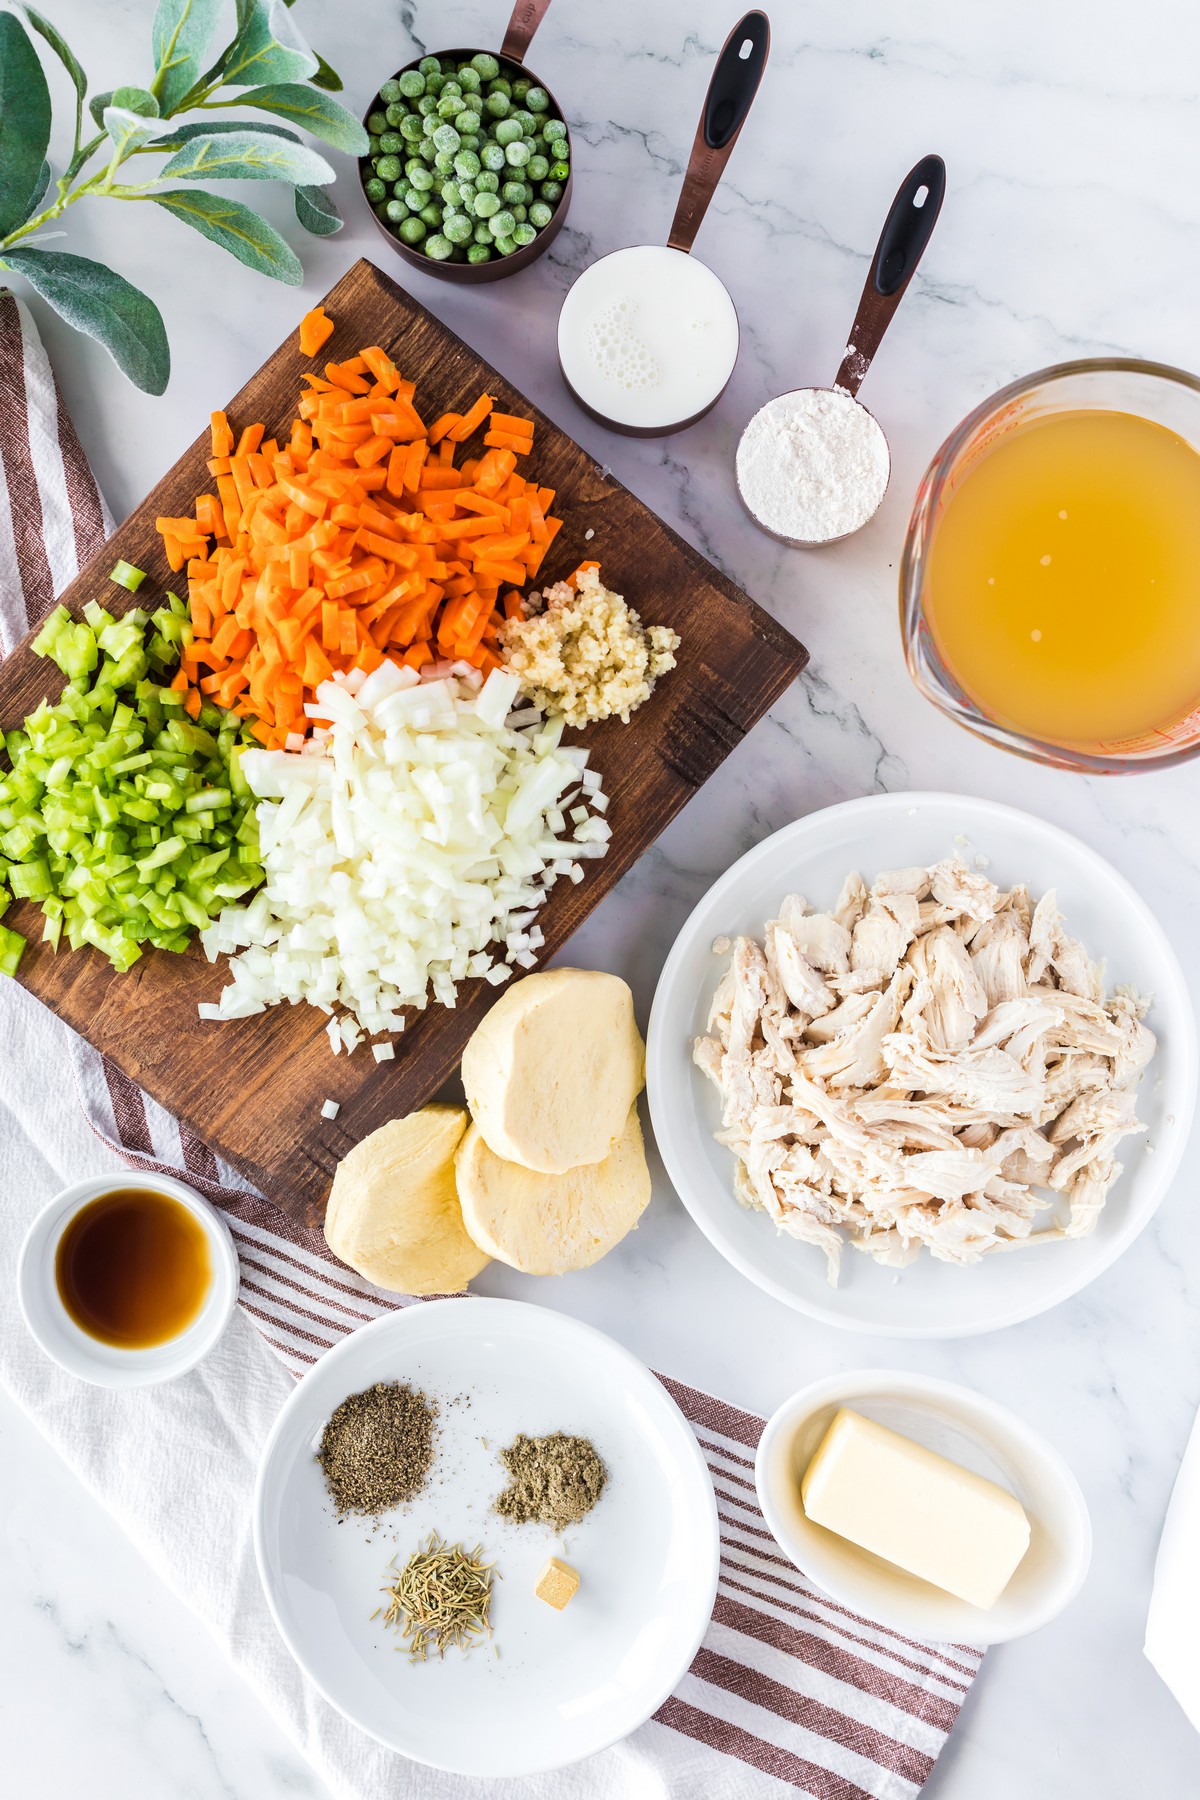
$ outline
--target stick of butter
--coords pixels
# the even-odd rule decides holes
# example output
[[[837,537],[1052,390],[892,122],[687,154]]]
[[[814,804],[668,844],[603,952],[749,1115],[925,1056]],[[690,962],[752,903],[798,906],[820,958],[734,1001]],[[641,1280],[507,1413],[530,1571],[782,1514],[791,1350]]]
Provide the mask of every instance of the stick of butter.
[[[807,1518],[904,1570],[982,1609],[989,1609],[1001,1595],[1029,1546],[1030,1526],[1024,1510],[1011,1493],[914,1442],[844,1407],[838,1411],[802,1478],[801,1497]]]

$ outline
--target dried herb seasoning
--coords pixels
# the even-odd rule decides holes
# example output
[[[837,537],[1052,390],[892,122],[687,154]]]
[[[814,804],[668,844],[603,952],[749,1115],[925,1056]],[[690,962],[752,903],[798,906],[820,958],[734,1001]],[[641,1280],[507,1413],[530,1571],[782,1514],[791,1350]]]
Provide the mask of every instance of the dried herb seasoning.
[[[491,1635],[490,1611],[494,1565],[481,1562],[481,1545],[468,1552],[459,1543],[448,1547],[435,1531],[421,1548],[410,1557],[393,1583],[383,1589],[389,1600],[383,1616],[385,1624],[399,1629],[412,1662],[424,1662],[433,1648],[441,1658],[447,1648],[456,1646],[466,1652],[478,1641]]]
[[[331,1496],[340,1514],[352,1513],[375,1516],[412,1498],[424,1484],[433,1459],[433,1432],[437,1405],[406,1383],[381,1383],[346,1398],[332,1413],[324,1429],[317,1455]]]
[[[558,1433],[536,1439],[521,1434],[499,1455],[510,1477],[510,1484],[497,1499],[495,1511],[517,1523],[539,1522],[561,1531],[581,1520],[598,1502],[607,1481],[607,1469],[592,1444],[586,1439]]]

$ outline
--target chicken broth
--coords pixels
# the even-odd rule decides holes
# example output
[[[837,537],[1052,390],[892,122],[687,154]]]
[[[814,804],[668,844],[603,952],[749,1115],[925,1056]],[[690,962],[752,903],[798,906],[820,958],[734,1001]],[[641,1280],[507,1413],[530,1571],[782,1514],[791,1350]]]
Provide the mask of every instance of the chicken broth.
[[[177,1337],[197,1319],[211,1286],[212,1268],[206,1232],[191,1210],[172,1197],[156,1190],[129,1188],[105,1194],[86,1205],[70,1220],[58,1244],[55,1269],[57,1289],[67,1313],[80,1329],[101,1342],[123,1349],[146,1349]]]
[[[976,706],[1001,725],[1047,742],[1095,747],[1125,744],[1171,731],[1200,704],[1200,635],[1194,623],[1200,590],[1200,454],[1178,434],[1148,419],[1116,411],[1077,410],[1035,419],[1000,437],[973,462],[939,507],[930,545],[926,616],[942,661]]]

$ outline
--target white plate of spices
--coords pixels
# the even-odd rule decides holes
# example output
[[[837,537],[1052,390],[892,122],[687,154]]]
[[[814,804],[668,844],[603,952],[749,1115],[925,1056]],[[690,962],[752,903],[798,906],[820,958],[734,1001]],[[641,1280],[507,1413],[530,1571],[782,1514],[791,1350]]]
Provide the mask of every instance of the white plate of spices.
[[[710,1619],[720,1555],[715,1503],[708,1471],[687,1422],[655,1377],[625,1350],[592,1328],[541,1307],[474,1297],[422,1303],[363,1327],[321,1359],[289,1396],[264,1451],[256,1492],[254,1528],[259,1572],[277,1626],[302,1669],[338,1711],[384,1744],[417,1761],[462,1775],[521,1777],[564,1766],[620,1740],[653,1714],[689,1666]]]

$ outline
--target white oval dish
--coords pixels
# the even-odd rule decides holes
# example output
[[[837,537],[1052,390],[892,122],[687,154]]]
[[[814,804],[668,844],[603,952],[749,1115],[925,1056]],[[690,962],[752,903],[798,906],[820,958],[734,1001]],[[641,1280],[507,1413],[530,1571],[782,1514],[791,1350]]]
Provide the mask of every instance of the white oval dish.
[[[631,1355],[595,1329],[541,1307],[489,1297],[420,1302],[363,1327],[322,1357],[287,1399],[264,1450],[255,1497],[255,1545],[262,1584],[280,1632],[306,1675],[344,1716],[385,1745],[419,1762],[462,1775],[520,1777],[557,1768],[603,1749],[642,1724],[668,1696],[693,1659],[712,1614],[719,1557],[716,1505],[708,1470],[691,1429],[660,1383]],[[382,1380],[408,1380],[440,1402],[439,1447],[427,1486],[408,1504],[376,1522],[349,1518],[339,1526],[314,1454],[328,1416],[344,1398]],[[393,1551],[400,1566],[434,1528],[449,1542],[480,1543],[498,1565],[492,1614],[499,1659],[487,1644],[415,1667],[394,1650],[400,1639],[372,1614]],[[547,1527],[512,1525],[491,1510],[507,1478],[495,1452],[522,1431],[534,1436],[561,1431],[590,1438],[609,1468],[609,1483],[594,1511],[561,1539]],[[564,1558],[581,1572],[581,1589],[561,1614],[536,1597],[532,1586],[550,1554]]]
[[[28,1328],[45,1353],[70,1373],[99,1386],[132,1389],[172,1380],[194,1367],[216,1344],[232,1317],[239,1289],[239,1265],[232,1238],[222,1216],[192,1188],[170,1176],[132,1170],[125,1179],[106,1177],[79,1182],[61,1192],[39,1213],[27,1231],[18,1259],[17,1286],[19,1305]],[[211,1259],[213,1281],[199,1315],[185,1331],[164,1343],[141,1349],[127,1349],[104,1343],[85,1332],[68,1314],[56,1288],[55,1265],[58,1244],[68,1224],[84,1206],[108,1193],[138,1187],[166,1194],[187,1208],[204,1227]]]
[[[1040,819],[999,803],[949,793],[899,793],[852,800],[803,817],[748,852],[712,886],[685,922],[664,965],[653,1003],[647,1042],[647,1089],[655,1137],[672,1183],[694,1220],[728,1261],[769,1294],[828,1324],[890,1336],[954,1337],[997,1329],[1037,1315],[1073,1295],[1112,1264],[1146,1225],[1169,1186],[1186,1144],[1194,1110],[1197,1066],[1196,1026],[1180,965],[1150,907],[1108,863],[1077,839]],[[733,1155],[712,1139],[720,1120],[717,1091],[691,1060],[692,1041],[704,1033],[710,1001],[724,963],[711,952],[718,935],[760,934],[786,894],[799,891],[816,907],[832,905],[845,874],[858,868],[868,881],[882,869],[935,861],[957,849],[967,858],[986,856],[988,874],[1002,886],[1025,881],[1036,898],[1053,886],[1070,930],[1105,967],[1108,987],[1128,982],[1153,1000],[1146,1022],[1158,1037],[1158,1050],[1138,1090],[1138,1112],[1150,1130],[1122,1145],[1124,1169],[1091,1236],[991,1255],[969,1268],[936,1262],[925,1252],[907,1269],[892,1270],[848,1249],[838,1289],[828,1287],[821,1252],[777,1232],[766,1215],[742,1208],[733,1195]]]
[[[897,1631],[928,1641],[983,1646],[1026,1635],[1054,1619],[1080,1591],[1090,1564],[1092,1536],[1087,1504],[1071,1470],[1048,1442],[1012,1412],[968,1388],[934,1378],[884,1369],[830,1376],[803,1389],[777,1410],[764,1429],[756,1457],[756,1485],[762,1511],[779,1545],[802,1573],[838,1602]],[[813,1522],[804,1514],[799,1482],[835,1413],[844,1405],[1009,1489],[1023,1505],[1031,1525],[1030,1546],[998,1602],[986,1611],[908,1574]]]

